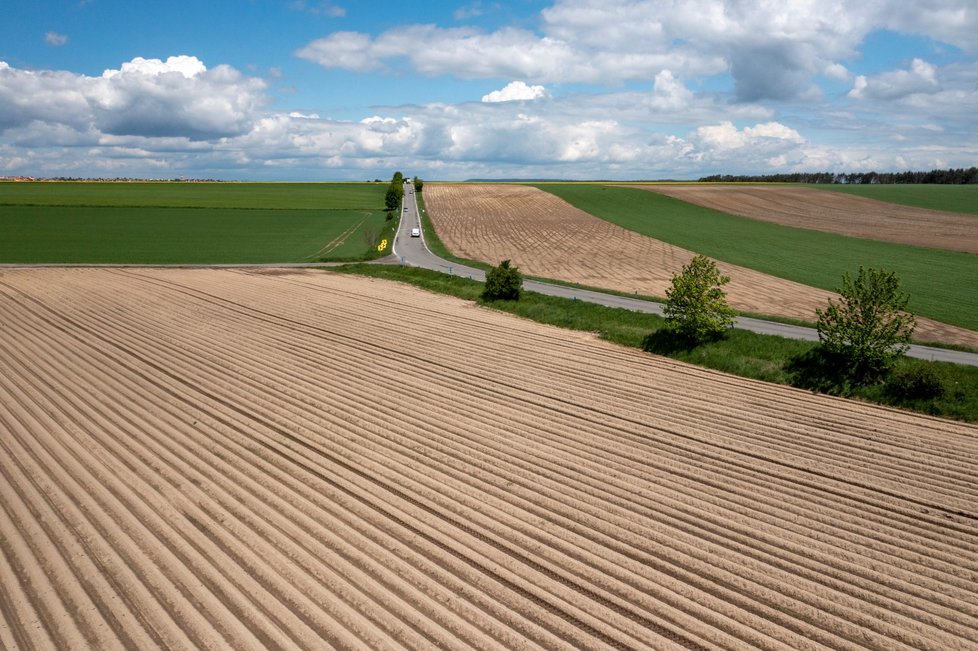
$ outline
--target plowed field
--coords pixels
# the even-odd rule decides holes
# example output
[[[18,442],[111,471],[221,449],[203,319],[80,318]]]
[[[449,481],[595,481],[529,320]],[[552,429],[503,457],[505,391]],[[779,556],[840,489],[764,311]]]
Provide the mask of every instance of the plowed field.
[[[963,252],[978,253],[978,218],[974,215],[925,209],[799,186],[731,185],[677,185],[657,184],[629,186],[663,194],[715,210],[784,225],[870,239]]]
[[[0,648],[83,648],[555,648],[966,649],[978,644],[978,429],[725,376],[397,285],[310,272],[266,273],[208,270],[40,270],[0,271]]]
[[[449,250],[461,257],[495,263],[510,258],[524,273],[596,287],[663,297],[673,277],[695,253],[622,228],[574,207],[561,199],[536,188],[516,185],[460,184],[430,184],[425,187],[425,201],[437,232]],[[732,280],[725,288],[730,305],[738,310],[815,321],[815,308],[824,308],[833,293],[728,263],[718,262],[718,268]],[[918,339],[978,346],[978,332],[918,317],[916,335]]]

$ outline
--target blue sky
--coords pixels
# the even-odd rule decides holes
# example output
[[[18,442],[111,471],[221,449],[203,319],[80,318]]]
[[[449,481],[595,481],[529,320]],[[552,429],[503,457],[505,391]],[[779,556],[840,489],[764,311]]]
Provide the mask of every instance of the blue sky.
[[[430,179],[501,178],[696,178],[707,174],[925,169],[978,165],[978,5],[972,0],[933,0],[925,6],[900,0],[538,0],[409,3],[302,0],[222,0],[210,2],[123,2],[116,0],[4,2],[0,27],[0,176],[111,176],[261,180],[358,180],[388,176],[395,169]]]

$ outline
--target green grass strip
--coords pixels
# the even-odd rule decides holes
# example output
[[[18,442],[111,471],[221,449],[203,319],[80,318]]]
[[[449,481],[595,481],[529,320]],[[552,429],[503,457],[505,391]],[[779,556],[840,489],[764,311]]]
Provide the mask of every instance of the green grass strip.
[[[958,212],[978,215],[978,185],[903,184],[853,185],[820,184],[805,186],[812,188],[843,193],[876,200],[935,210]]]
[[[518,301],[481,302],[482,283],[425,269],[392,265],[353,264],[334,268],[330,272],[348,273],[408,283],[425,290],[481,303],[488,307],[542,323],[569,329],[591,332],[608,341],[645,350],[656,333],[664,331],[665,319],[659,316],[528,292]],[[793,361],[815,348],[815,343],[731,329],[726,339],[687,350],[673,350],[667,354],[671,358],[744,377],[790,386],[796,379],[791,369]],[[898,362],[897,370],[927,367],[936,370],[947,388],[945,397],[929,400],[901,401],[888,394],[883,386],[863,387],[850,394],[856,398],[942,417],[978,423],[978,367],[904,358]]]
[[[596,185],[533,184],[591,214],[638,233],[714,258],[808,285],[834,291],[841,283],[842,274],[847,271],[854,274],[860,266],[882,268],[897,272],[903,288],[911,297],[909,307],[915,314],[978,331],[978,255],[946,251],[848,237],[811,230],[793,228],[718,212],[646,190]]]

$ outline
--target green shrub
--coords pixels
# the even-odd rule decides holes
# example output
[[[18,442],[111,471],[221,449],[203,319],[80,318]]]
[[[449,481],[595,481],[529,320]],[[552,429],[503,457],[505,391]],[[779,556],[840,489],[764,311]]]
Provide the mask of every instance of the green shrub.
[[[943,397],[947,393],[947,389],[944,378],[932,365],[912,364],[894,371],[886,382],[885,390],[888,396],[896,400],[931,400]]]
[[[843,285],[837,290],[841,297],[839,304],[830,299],[826,310],[817,309],[817,329],[821,346],[827,354],[840,356],[849,362],[847,372],[857,384],[871,382],[884,378],[889,372],[895,360],[906,352],[915,326],[915,317],[905,311],[910,296],[900,292],[900,284],[895,272],[860,267],[857,277],[853,280],[847,272],[843,275]]]
[[[694,345],[719,339],[733,326],[735,312],[728,306],[722,286],[730,281],[730,277],[721,275],[713,260],[698,254],[692,261],[683,267],[681,272],[673,276],[671,287],[666,292],[667,300],[664,307],[664,312],[670,330]]]
[[[518,268],[510,265],[510,260],[505,260],[487,272],[484,289],[482,295],[483,300],[491,301],[496,300],[519,300],[521,293],[523,280],[522,275]]]

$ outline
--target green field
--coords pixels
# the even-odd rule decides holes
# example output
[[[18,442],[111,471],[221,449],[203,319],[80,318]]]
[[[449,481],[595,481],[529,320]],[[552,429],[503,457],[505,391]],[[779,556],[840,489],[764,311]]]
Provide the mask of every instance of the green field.
[[[833,185],[823,184],[805,186],[807,187],[845,193],[876,200],[930,209],[967,213],[978,215],[978,185],[895,184],[865,185]]]
[[[173,264],[306,262],[319,259],[348,260],[370,257],[385,229],[384,184],[66,183],[0,183],[0,263],[128,263]]]
[[[7,182],[0,184],[0,205],[160,207],[300,209],[320,209],[341,210],[360,209],[375,210],[383,207],[386,184],[376,183],[255,183],[87,182],[33,182],[27,183]]]
[[[645,190],[597,185],[555,184],[533,184],[539,188],[559,196],[578,208],[630,230],[721,260],[813,286],[835,291],[840,284],[843,272],[855,273],[860,266],[883,268],[897,272],[904,290],[911,294],[910,309],[917,314],[978,331],[978,255],[938,250],[853,238],[809,230],[787,227],[710,210]]]

